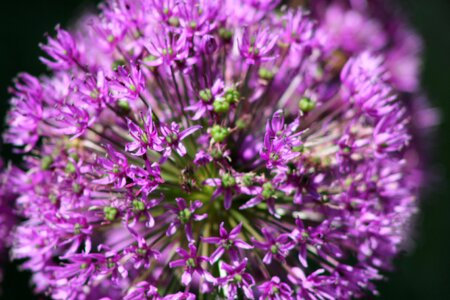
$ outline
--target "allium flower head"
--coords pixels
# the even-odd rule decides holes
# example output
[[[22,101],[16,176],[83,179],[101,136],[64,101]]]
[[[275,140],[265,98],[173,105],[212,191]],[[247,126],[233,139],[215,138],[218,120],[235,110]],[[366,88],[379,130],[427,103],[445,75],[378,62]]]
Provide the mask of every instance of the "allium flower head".
[[[423,129],[433,123],[433,112],[421,102],[416,79],[416,50],[404,45],[404,41],[417,40],[399,19],[379,12],[380,1],[371,8],[359,1],[315,1],[312,7],[288,8],[273,0],[108,0],[100,6],[99,16],[86,16],[74,31],[56,28],[56,36],[48,38],[41,61],[50,69],[52,75],[39,78],[21,73],[14,84],[5,140],[24,153],[24,163],[14,170],[14,179],[5,183],[17,193],[16,208],[22,221],[12,234],[12,257],[23,260],[22,268],[30,270],[36,292],[49,294],[53,299],[348,299],[376,293],[374,281],[382,278],[380,271],[390,269],[392,259],[404,246],[411,216],[416,212],[418,188],[422,185],[422,163],[418,143]],[[407,79],[400,64],[411,62]],[[389,26],[394,21],[402,26]]]

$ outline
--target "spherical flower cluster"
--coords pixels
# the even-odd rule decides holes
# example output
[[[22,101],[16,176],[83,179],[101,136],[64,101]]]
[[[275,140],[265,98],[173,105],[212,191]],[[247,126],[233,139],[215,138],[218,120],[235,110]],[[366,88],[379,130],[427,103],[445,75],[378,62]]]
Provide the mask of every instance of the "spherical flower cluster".
[[[41,60],[52,73],[39,78],[23,73],[15,79],[5,140],[24,153],[24,161],[7,185],[19,194],[15,206],[22,221],[13,232],[12,257],[23,260],[22,268],[31,271],[36,293],[44,293],[55,299],[350,299],[377,292],[372,281],[382,279],[381,271],[390,269],[392,259],[402,248],[408,232],[408,224],[417,207],[416,197],[423,180],[420,138],[435,118],[421,99],[417,79],[419,41],[399,18],[383,10],[382,1],[313,1],[310,7],[288,7],[275,0],[108,0],[100,6],[100,14],[86,16],[71,33],[57,26],[55,35],[40,47],[47,53]]]

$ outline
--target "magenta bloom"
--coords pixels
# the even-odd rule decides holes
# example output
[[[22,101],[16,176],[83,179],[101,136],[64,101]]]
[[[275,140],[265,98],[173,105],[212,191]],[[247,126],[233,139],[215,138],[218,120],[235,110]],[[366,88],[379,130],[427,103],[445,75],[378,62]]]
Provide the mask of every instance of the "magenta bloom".
[[[249,244],[238,238],[242,228],[242,224],[240,224],[234,228],[228,233],[224,227],[223,221],[220,225],[219,233],[220,237],[202,237],[202,241],[207,243],[219,245],[217,249],[211,254],[210,259],[211,263],[214,263],[218,260],[223,256],[225,252],[228,252],[232,260],[238,260],[239,256],[236,248],[240,248],[246,250],[254,248]]]
[[[21,267],[31,272],[34,292],[55,299],[118,299],[135,300],[254,299],[265,300],[366,298],[377,293],[376,284],[409,239],[407,229],[417,211],[419,191],[426,177],[420,144],[435,121],[435,113],[424,104],[417,81],[420,41],[398,17],[382,10],[381,1],[318,0],[305,2],[308,7],[290,7],[278,0],[104,0],[98,16],[87,17],[69,32],[57,26],[55,35],[42,48],[47,54],[41,59],[51,72],[43,77],[20,73],[10,91],[12,98],[4,139],[23,155],[23,161],[0,172],[0,241],[0,251],[10,248],[11,258],[21,260]]]
[[[197,273],[208,281],[215,281],[211,274],[203,269],[202,264],[208,261],[208,258],[204,256],[197,256],[197,248],[192,243],[189,247],[189,252],[182,248],[178,248],[177,251],[178,255],[182,257],[181,259],[173,261],[169,263],[170,268],[185,266],[185,270],[181,277],[181,281],[183,285],[188,286],[192,279],[193,274]]]

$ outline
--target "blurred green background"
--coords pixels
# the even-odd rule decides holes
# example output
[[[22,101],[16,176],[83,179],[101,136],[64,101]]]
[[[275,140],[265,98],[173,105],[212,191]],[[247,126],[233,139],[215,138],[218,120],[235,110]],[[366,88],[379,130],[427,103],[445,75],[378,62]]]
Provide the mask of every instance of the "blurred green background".
[[[416,233],[412,239],[415,246],[410,252],[401,254],[397,260],[395,272],[387,274],[390,279],[377,284],[382,295],[374,298],[379,299],[440,299],[445,300],[450,298],[450,134],[450,0],[398,0],[399,4],[404,13],[423,38],[425,47],[424,68],[422,76],[422,82],[433,106],[439,107],[441,114],[441,122],[436,135],[433,157],[433,177],[439,179],[433,179],[425,194],[421,205],[422,209],[416,224]],[[55,25],[59,23],[64,26],[69,24],[87,9],[94,9],[98,1],[90,0],[60,0],[16,1],[0,0],[0,119],[3,120],[7,107],[7,87],[11,85],[11,80],[19,71],[27,71],[36,76],[46,70],[39,62],[37,57],[42,54],[37,44],[45,41],[43,32],[52,32]],[[5,274],[2,299],[45,299],[33,297],[28,284],[29,274],[16,271],[16,265],[8,265]],[[2,156],[10,156],[8,146],[2,146]],[[2,130],[5,122],[1,122]]]

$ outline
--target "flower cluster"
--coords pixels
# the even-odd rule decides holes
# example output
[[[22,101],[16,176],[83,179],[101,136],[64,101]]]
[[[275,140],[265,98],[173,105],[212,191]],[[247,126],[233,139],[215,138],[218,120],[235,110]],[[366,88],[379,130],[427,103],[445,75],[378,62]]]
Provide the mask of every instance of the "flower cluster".
[[[9,127],[3,138],[24,153],[24,161],[7,184],[17,192],[16,208],[22,221],[13,232],[12,257],[23,260],[22,267],[31,271],[36,293],[46,293],[54,299],[315,299],[349,299],[376,292],[373,281],[382,278],[380,270],[390,269],[392,257],[402,249],[411,216],[416,212],[418,188],[422,186],[422,163],[418,141],[435,116],[422,102],[417,81],[418,40],[398,18],[382,10],[381,1],[313,1],[310,7],[288,7],[275,0],[106,0],[98,15],[86,16],[72,33],[56,26],[56,35],[41,46],[47,55],[40,60],[50,69],[52,75],[39,77],[20,73],[12,90],[12,108],[7,119]]]

